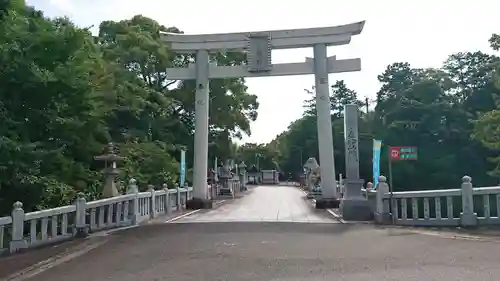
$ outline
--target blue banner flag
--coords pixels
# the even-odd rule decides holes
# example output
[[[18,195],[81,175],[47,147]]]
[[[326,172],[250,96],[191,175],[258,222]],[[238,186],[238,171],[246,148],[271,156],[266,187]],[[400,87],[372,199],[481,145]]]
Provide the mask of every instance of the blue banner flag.
[[[380,158],[381,152],[382,140],[375,140],[374,138],[373,143],[373,156],[372,160],[373,168],[373,186],[375,189],[378,183],[378,178],[380,175]]]
[[[183,187],[185,182],[185,153],[187,153],[183,150],[181,150],[181,155],[180,172],[180,186]]]

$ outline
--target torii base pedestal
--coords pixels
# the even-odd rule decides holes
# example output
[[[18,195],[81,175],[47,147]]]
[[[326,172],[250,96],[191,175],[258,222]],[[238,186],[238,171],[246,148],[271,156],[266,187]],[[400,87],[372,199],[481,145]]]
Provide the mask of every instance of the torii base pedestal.
[[[315,205],[316,209],[324,209],[339,208],[340,204],[340,199],[334,198],[319,198],[321,199],[317,199]]]
[[[212,209],[213,207],[213,201],[209,199],[193,198],[186,202],[186,209],[192,210],[205,209]]]

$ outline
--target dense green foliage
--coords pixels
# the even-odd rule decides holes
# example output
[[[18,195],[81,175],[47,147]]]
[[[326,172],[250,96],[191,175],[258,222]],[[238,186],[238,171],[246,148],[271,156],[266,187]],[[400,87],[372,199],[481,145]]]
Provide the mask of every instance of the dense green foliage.
[[[416,162],[398,162],[393,164],[394,184],[395,190],[415,190],[424,189],[455,188],[459,186],[461,176],[468,175],[472,177],[476,186],[497,185],[497,177],[500,173],[500,158],[498,154],[500,147],[500,105],[498,100],[500,81],[498,73],[500,57],[479,52],[451,54],[440,69],[417,69],[404,62],[390,64],[378,78],[382,85],[368,111],[365,102],[360,100],[354,91],[347,88],[343,81],[338,81],[332,86],[331,103],[334,138],[336,173],[344,173],[344,145],[342,109],[344,104],[355,103],[361,105],[360,134],[360,154],[361,176],[367,181],[372,181],[372,139],[382,139],[384,144],[382,152],[381,173],[387,175],[387,145],[398,146],[418,146],[420,159]],[[314,98],[305,102],[306,109],[303,117],[290,125],[288,129],[265,147],[266,151],[271,151],[274,159],[284,171],[298,174],[305,159],[312,156],[319,159],[317,149],[317,136]],[[500,37],[494,34],[490,40],[492,48],[497,51],[500,47]]]
[[[141,15],[120,22],[106,21],[100,24],[98,36],[93,36],[88,30],[75,27],[67,18],[47,19],[42,12],[26,6],[23,1],[1,1],[0,6],[0,132],[0,213],[8,212],[15,200],[22,200],[26,209],[30,210],[69,203],[78,191],[83,191],[91,198],[98,197],[102,186],[102,164],[92,158],[104,152],[107,142],[114,142],[126,160],[122,164],[121,186],[132,175],[143,186],[149,184],[176,183],[179,169],[179,148],[187,148],[187,167],[191,167],[194,127],[194,83],[170,81],[165,71],[166,67],[181,66],[193,61],[193,57],[174,55],[160,39],[159,31],[181,32],[176,28],[169,28]],[[210,154],[228,158],[230,140],[243,132],[249,133],[249,123],[256,118],[258,105],[256,96],[248,94],[243,79],[212,80],[210,87],[211,98],[210,139],[215,145],[210,147]],[[239,64],[244,58],[243,54],[218,54],[213,58],[220,65]]]

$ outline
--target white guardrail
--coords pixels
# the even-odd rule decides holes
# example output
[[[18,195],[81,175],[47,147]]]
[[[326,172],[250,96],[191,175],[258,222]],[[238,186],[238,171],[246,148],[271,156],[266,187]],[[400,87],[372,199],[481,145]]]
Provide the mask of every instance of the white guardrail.
[[[376,190],[362,190],[365,197],[370,201],[376,222],[381,223],[392,223],[397,225],[414,226],[463,226],[463,227],[483,225],[495,225],[500,224],[500,186],[488,187],[478,187],[474,188],[470,177],[466,176],[462,177],[462,183],[461,187],[457,189],[393,192],[391,193],[385,177],[381,175]]]
[[[192,187],[168,189],[165,183],[162,189],[156,190],[150,185],[147,192],[134,192],[110,198],[87,202],[82,192],[72,205],[33,212],[25,213],[21,202],[14,203],[11,216],[0,217],[0,252],[15,252],[21,249],[44,245],[70,239],[74,237],[101,230],[126,226],[135,225],[163,214],[167,214],[173,211],[185,208],[186,201],[192,197]],[[129,182],[129,190],[137,190],[136,181],[132,178]],[[208,194],[212,194],[211,189]]]

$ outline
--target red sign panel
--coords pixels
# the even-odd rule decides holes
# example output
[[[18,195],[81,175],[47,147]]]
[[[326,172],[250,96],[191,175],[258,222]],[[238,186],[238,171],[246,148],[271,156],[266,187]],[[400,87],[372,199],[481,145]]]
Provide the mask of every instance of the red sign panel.
[[[390,147],[390,157],[391,161],[414,161],[418,160],[418,151],[417,147],[409,146],[392,146],[394,147]]]

